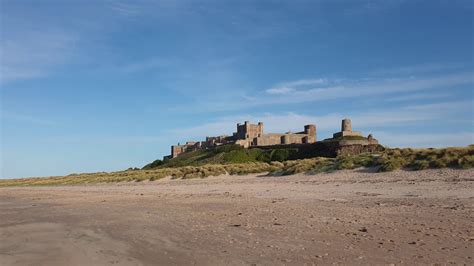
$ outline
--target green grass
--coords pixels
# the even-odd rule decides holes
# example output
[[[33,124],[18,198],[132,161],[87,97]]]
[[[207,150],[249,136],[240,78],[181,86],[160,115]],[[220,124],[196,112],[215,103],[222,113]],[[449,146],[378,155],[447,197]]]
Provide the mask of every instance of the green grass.
[[[262,157],[266,152],[260,149],[246,149],[238,145],[225,145],[207,150],[202,150],[184,153],[177,157],[166,161],[162,161],[158,160],[143,167],[143,169],[149,169],[173,167],[194,166],[200,166],[210,164],[248,163],[251,162],[270,162]]]
[[[153,181],[166,177],[170,177],[174,179],[183,179],[202,178],[224,174],[239,175],[254,173],[267,173],[271,175],[290,175],[300,173],[311,173],[327,172],[344,169],[354,169],[364,167],[375,167],[380,171],[391,171],[399,169],[412,170],[433,169],[451,167],[449,168],[465,169],[474,167],[474,144],[467,147],[436,149],[388,149],[379,153],[368,153],[351,156],[342,156],[335,158],[318,157],[314,158],[294,160],[284,160],[291,156],[291,151],[267,150],[252,149],[248,150],[234,147],[227,147],[206,152],[200,151],[184,155],[177,160],[171,160],[167,163],[173,162],[170,166],[162,167],[167,164],[159,163],[157,168],[140,170],[130,169],[125,171],[75,174],[63,176],[39,178],[7,179],[0,180],[0,186],[41,186],[107,183]]]
[[[184,153],[177,157],[172,159],[163,161],[158,160],[146,165],[141,169],[146,170],[159,168],[193,166],[200,166],[210,164],[224,164],[241,163],[260,162],[269,163],[273,161],[278,161],[280,162],[293,159],[300,157],[307,157],[304,155],[298,154],[298,150],[294,148],[262,149],[257,148],[247,149],[244,148],[239,145],[223,145],[207,150],[202,150]]]

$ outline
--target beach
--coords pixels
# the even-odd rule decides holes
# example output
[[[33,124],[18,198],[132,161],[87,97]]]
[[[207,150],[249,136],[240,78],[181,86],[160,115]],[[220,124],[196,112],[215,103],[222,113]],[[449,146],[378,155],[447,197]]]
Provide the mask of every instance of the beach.
[[[224,175],[200,179],[178,180],[166,178],[155,181],[130,182],[66,186],[12,187],[0,187],[0,265],[251,265],[378,264],[412,265],[417,264],[472,264],[474,251],[474,169],[446,169],[376,173],[373,169],[355,169],[308,175],[272,176],[257,174],[238,176]]]

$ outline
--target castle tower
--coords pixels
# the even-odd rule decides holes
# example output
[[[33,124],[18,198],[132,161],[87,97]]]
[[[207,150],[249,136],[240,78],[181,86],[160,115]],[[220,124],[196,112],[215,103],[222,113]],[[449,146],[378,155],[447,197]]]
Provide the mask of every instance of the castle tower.
[[[333,134],[333,138],[346,137],[360,137],[362,136],[361,132],[352,131],[352,125],[351,120],[346,118],[347,119],[343,119],[341,123],[341,132],[338,132]]]
[[[264,126],[263,127],[263,122],[258,122],[257,133],[257,137],[259,137],[263,136]]]
[[[171,158],[175,158],[176,157],[180,154],[184,152],[184,150],[182,146],[178,143],[178,145],[172,145],[171,148]]]
[[[342,132],[347,131],[352,131],[352,125],[351,120],[346,118],[342,120],[341,129]]]
[[[290,136],[288,134],[284,134],[286,135],[281,136],[281,144],[290,144]]]
[[[316,142],[317,137],[316,130],[316,125],[312,124],[309,124],[304,126],[304,133],[308,135],[307,142],[305,143],[312,143]]]
[[[260,122],[257,124],[252,124],[248,121],[245,121],[244,124],[237,124],[237,131],[235,135],[238,139],[248,139],[252,140],[255,138],[263,136],[263,124],[264,123]]]

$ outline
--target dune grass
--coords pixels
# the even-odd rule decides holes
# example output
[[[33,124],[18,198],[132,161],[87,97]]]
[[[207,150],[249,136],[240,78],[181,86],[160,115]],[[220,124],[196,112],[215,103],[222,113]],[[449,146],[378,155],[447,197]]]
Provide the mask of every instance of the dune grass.
[[[200,150],[184,153],[177,157],[172,159],[163,160],[156,160],[151,163],[144,166],[143,169],[146,170],[160,168],[191,166],[201,166],[209,164],[234,164],[255,162],[256,163],[260,162],[269,163],[273,161],[285,161],[291,159],[297,152],[297,150],[291,148],[281,149],[263,150],[258,148],[246,149],[239,145],[223,145],[207,150]]]
[[[267,173],[271,175],[290,175],[300,173],[309,173],[309,174],[347,169],[352,169],[364,167],[375,167],[380,171],[391,171],[399,169],[412,170],[433,169],[446,167],[464,169],[474,167],[474,144],[467,147],[436,149],[389,149],[379,153],[368,153],[351,156],[343,156],[335,158],[317,157],[308,159],[264,162],[256,161],[247,161],[249,154],[243,155],[233,163],[218,163],[210,162],[204,165],[177,166],[142,170],[130,170],[109,173],[105,172],[76,174],[65,176],[38,178],[8,179],[0,180],[0,186],[35,186],[88,184],[107,183],[153,181],[166,177],[174,179],[184,179],[201,178],[226,174],[233,175],[241,175],[253,173]],[[219,151],[221,156],[225,156],[225,152]],[[232,155],[232,158],[239,158],[239,156]],[[234,152],[237,150],[230,150],[227,152]],[[241,149],[236,151],[241,154]]]
[[[171,177],[171,179],[181,179],[204,178],[210,176],[216,176],[225,174],[234,175],[242,175],[252,173],[257,173],[272,172],[277,170],[278,166],[269,163],[253,162],[247,163],[221,164],[211,164],[199,166],[192,166],[172,167],[147,170],[130,170],[108,173],[104,172],[96,173],[70,174],[72,175],[38,178],[6,179],[0,181],[0,186],[34,186],[57,185],[92,184],[103,183],[133,182],[150,181],[154,181],[166,177]]]

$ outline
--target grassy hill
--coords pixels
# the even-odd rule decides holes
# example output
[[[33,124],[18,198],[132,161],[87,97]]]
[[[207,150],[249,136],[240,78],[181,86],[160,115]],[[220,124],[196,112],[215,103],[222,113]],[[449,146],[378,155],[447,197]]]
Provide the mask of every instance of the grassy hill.
[[[38,178],[8,179],[0,180],[0,186],[28,186],[90,184],[111,182],[152,181],[167,177],[178,179],[201,178],[225,174],[236,175],[254,173],[268,173],[268,175],[289,175],[299,173],[313,173],[333,171],[343,169],[353,169],[363,167],[374,167],[381,171],[391,171],[399,169],[412,170],[417,170],[449,167],[463,169],[474,167],[474,144],[467,147],[436,149],[387,149],[381,152],[373,153],[366,153],[350,156],[340,156],[335,158],[321,157],[303,159],[285,160],[305,155],[300,151],[276,149],[265,150],[261,149],[243,149],[231,146],[223,146],[212,150],[192,152],[168,161],[156,161],[146,166],[141,170],[130,169],[125,171],[76,174],[65,176]]]
[[[254,148],[250,149],[246,149],[238,145],[223,145],[212,149],[195,151],[182,154],[178,157],[164,161],[160,160],[157,160],[143,167],[144,170],[149,169],[171,167],[194,166],[209,164],[222,164],[237,163],[260,162],[269,163],[273,161],[277,161],[282,162],[282,161],[300,159],[308,157],[301,153],[298,149],[289,147],[287,148],[265,149]]]
[[[181,154],[176,158],[164,160],[157,160],[144,166],[143,169],[149,169],[171,167],[194,166],[209,164],[222,164],[235,163],[258,162],[263,162],[267,163],[274,162],[281,162],[289,160],[294,160],[321,157],[336,157],[336,152],[341,140],[367,140],[365,137],[349,136],[335,139],[327,139],[316,143],[304,145],[293,144],[291,145],[278,145],[256,148],[246,149],[239,145],[224,145],[215,147],[211,149],[189,152]],[[382,145],[372,145],[379,146],[380,151],[384,149]]]
[[[354,167],[360,167],[379,166],[381,171],[389,171],[403,168],[408,169],[416,170],[432,168],[443,168],[447,167],[458,168],[465,168],[474,167],[474,146],[437,149],[419,149],[403,148],[387,149],[382,152],[371,153],[349,156],[339,156],[335,158],[331,158],[314,156],[307,149],[300,150],[296,148],[258,149],[260,148],[246,149],[236,145],[227,145],[208,150],[195,151],[183,154],[175,158],[166,161],[157,160],[143,167],[143,170],[184,167],[187,166],[199,166],[213,164],[271,163],[293,161],[315,158],[320,161],[332,162],[335,169],[346,169]]]

